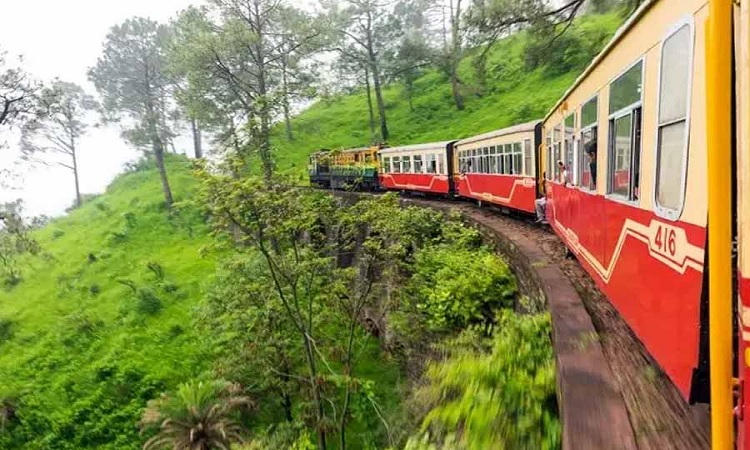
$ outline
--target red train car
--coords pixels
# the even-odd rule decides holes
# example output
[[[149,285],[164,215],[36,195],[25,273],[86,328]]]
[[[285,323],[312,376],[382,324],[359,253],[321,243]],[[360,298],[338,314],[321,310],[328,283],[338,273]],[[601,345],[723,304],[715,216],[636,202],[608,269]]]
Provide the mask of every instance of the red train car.
[[[705,292],[705,257],[707,225],[706,126],[701,116],[706,109],[704,61],[707,0],[661,1],[646,2],[578,79],[543,122],[546,150],[543,156],[548,177],[547,212],[550,225],[572,251],[688,401],[708,401],[707,314]],[[563,161],[567,170],[566,178],[556,162]],[[584,149],[596,149],[592,161]]]
[[[541,122],[535,121],[460,140],[454,145],[454,165],[457,171],[453,174],[457,196],[469,198],[528,213],[533,213],[538,191],[536,181],[539,174],[539,163],[536,153],[541,141]]]
[[[449,196],[453,191],[453,184],[450,175],[453,171],[452,157],[454,141],[447,141],[380,149],[379,154],[381,167],[379,178],[381,188],[388,190],[403,191],[412,191]]]

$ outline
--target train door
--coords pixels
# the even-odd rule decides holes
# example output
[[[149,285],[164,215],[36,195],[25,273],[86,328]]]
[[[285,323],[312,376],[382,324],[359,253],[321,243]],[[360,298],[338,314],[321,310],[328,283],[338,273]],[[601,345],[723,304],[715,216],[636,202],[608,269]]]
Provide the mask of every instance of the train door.
[[[735,114],[737,179],[736,194],[736,224],[738,240],[737,268],[739,323],[739,344],[738,373],[740,382],[738,392],[736,415],[738,422],[738,436],[737,449],[750,450],[750,409],[748,405],[750,398],[750,0],[741,0],[735,10],[735,38],[736,116]]]

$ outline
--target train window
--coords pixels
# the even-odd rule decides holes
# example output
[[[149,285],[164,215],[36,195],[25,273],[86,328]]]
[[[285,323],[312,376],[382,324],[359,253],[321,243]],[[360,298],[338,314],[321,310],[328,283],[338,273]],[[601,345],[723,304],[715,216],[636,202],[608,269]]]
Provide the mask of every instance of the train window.
[[[610,143],[610,160],[609,179],[609,193],[619,195],[631,200],[638,200],[639,196],[640,139],[641,117],[641,111],[640,107],[630,111],[611,120]]]
[[[569,176],[574,167],[574,163],[575,159],[574,155],[576,143],[575,142],[575,113],[569,115],[565,118],[564,125],[564,160]],[[564,181],[566,182],[572,181],[569,179]],[[574,184],[577,180],[573,180]]]
[[[657,212],[672,220],[678,219],[683,207],[686,181],[688,134],[688,107],[690,95],[690,74],[691,70],[693,38],[690,24],[685,24],[663,41],[660,70],[657,154],[656,185],[655,189]]]
[[[597,171],[596,150],[597,126],[593,125],[581,132],[581,141],[582,149],[579,156],[579,180],[582,188],[592,190],[596,190],[596,177]],[[588,153],[593,146],[594,152],[594,160],[592,161]]]
[[[415,155],[413,159],[413,169],[414,173],[423,173],[423,165],[422,156],[420,155]]]
[[[534,172],[533,154],[531,140],[526,138],[523,143],[524,165],[524,169],[523,173],[527,176],[533,176]]]
[[[545,173],[548,180],[552,180],[552,172],[551,168],[553,164],[552,157],[552,139],[548,129],[547,133],[546,142],[547,156],[546,160],[548,161],[546,165],[547,169]]]
[[[523,158],[522,146],[520,142],[518,142],[513,144],[513,169],[512,173],[515,175],[519,175],[522,174]]]
[[[505,169],[504,174],[513,174],[513,144],[505,144],[505,152],[503,156],[504,160],[504,167]]]
[[[411,156],[405,156],[403,157],[402,158],[402,173],[411,173]]]
[[[384,173],[390,173],[391,171],[391,158],[389,157],[384,157],[382,161],[383,163],[383,169]]]
[[[609,105],[610,117],[608,180],[608,193],[617,195],[631,201],[638,200],[640,195],[639,177],[640,165],[641,131],[641,101],[643,61],[640,60],[610,84],[610,101]]]
[[[598,119],[598,96],[595,96],[587,102],[582,106],[581,115],[581,128],[585,128],[597,125]]]
[[[636,103],[640,102],[642,89],[642,76],[643,62],[639,61],[635,64],[610,84],[609,114],[614,114]]]
[[[431,174],[437,173],[436,172],[436,166],[435,155],[433,154],[429,154],[425,156],[425,163],[426,173]]]
[[[441,174],[445,174],[445,167],[444,156],[442,153],[437,155],[438,161],[437,173]],[[434,160],[433,163],[434,165]]]
[[[392,167],[392,173],[401,173],[400,157],[396,156],[395,155],[392,159],[393,166]]]

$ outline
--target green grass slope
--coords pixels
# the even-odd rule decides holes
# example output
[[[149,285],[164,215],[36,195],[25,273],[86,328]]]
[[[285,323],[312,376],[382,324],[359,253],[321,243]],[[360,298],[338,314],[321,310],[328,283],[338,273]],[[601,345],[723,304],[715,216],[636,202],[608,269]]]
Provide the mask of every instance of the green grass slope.
[[[6,323],[6,332],[0,338],[0,399],[11,399],[15,404],[19,423],[0,433],[0,448],[50,449],[101,448],[140,448],[136,422],[146,401],[211,367],[199,334],[193,330],[193,310],[202,297],[202,285],[215,271],[215,260],[199,256],[200,249],[211,241],[199,218],[184,213],[170,220],[164,210],[158,174],[153,168],[119,177],[104,194],[63,218],[54,221],[36,234],[45,255],[31,259],[23,274],[24,282],[9,291],[0,291],[0,322]],[[169,161],[170,178],[178,200],[188,199],[196,186],[187,161],[175,158]],[[164,277],[157,276],[160,267]]]
[[[540,50],[543,55],[548,52],[553,63],[527,71],[524,52],[528,39],[527,33],[520,33],[499,41],[494,47],[489,57],[486,87],[480,89],[472,62],[476,52],[464,59],[460,72],[466,101],[465,111],[458,111],[453,103],[451,89],[447,79],[440,71],[429,70],[415,83],[414,112],[410,110],[403,86],[397,84],[389,86],[384,90],[390,134],[389,145],[399,145],[462,138],[543,117],[613,34],[623,20],[618,14],[584,16],[559,40],[549,48]],[[301,176],[305,173],[307,155],[322,148],[342,148],[366,145],[374,141],[369,131],[366,93],[359,92],[320,100],[293,120],[294,141],[287,140],[282,126],[276,129],[273,143],[277,151],[277,165],[282,170],[291,170]]]

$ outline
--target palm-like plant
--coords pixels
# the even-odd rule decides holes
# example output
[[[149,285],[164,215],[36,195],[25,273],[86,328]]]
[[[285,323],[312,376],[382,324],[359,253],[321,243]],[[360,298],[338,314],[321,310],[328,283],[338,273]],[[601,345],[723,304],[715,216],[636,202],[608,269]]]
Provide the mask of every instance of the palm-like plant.
[[[237,412],[254,406],[250,398],[240,395],[238,386],[221,382],[204,383],[200,382],[188,382],[180,386],[174,396],[163,394],[159,399],[149,402],[141,421],[142,432],[158,429],[157,434],[144,443],[143,450],[161,450],[167,448],[175,450],[229,450],[231,444],[244,442],[241,435],[242,428],[236,420]]]

